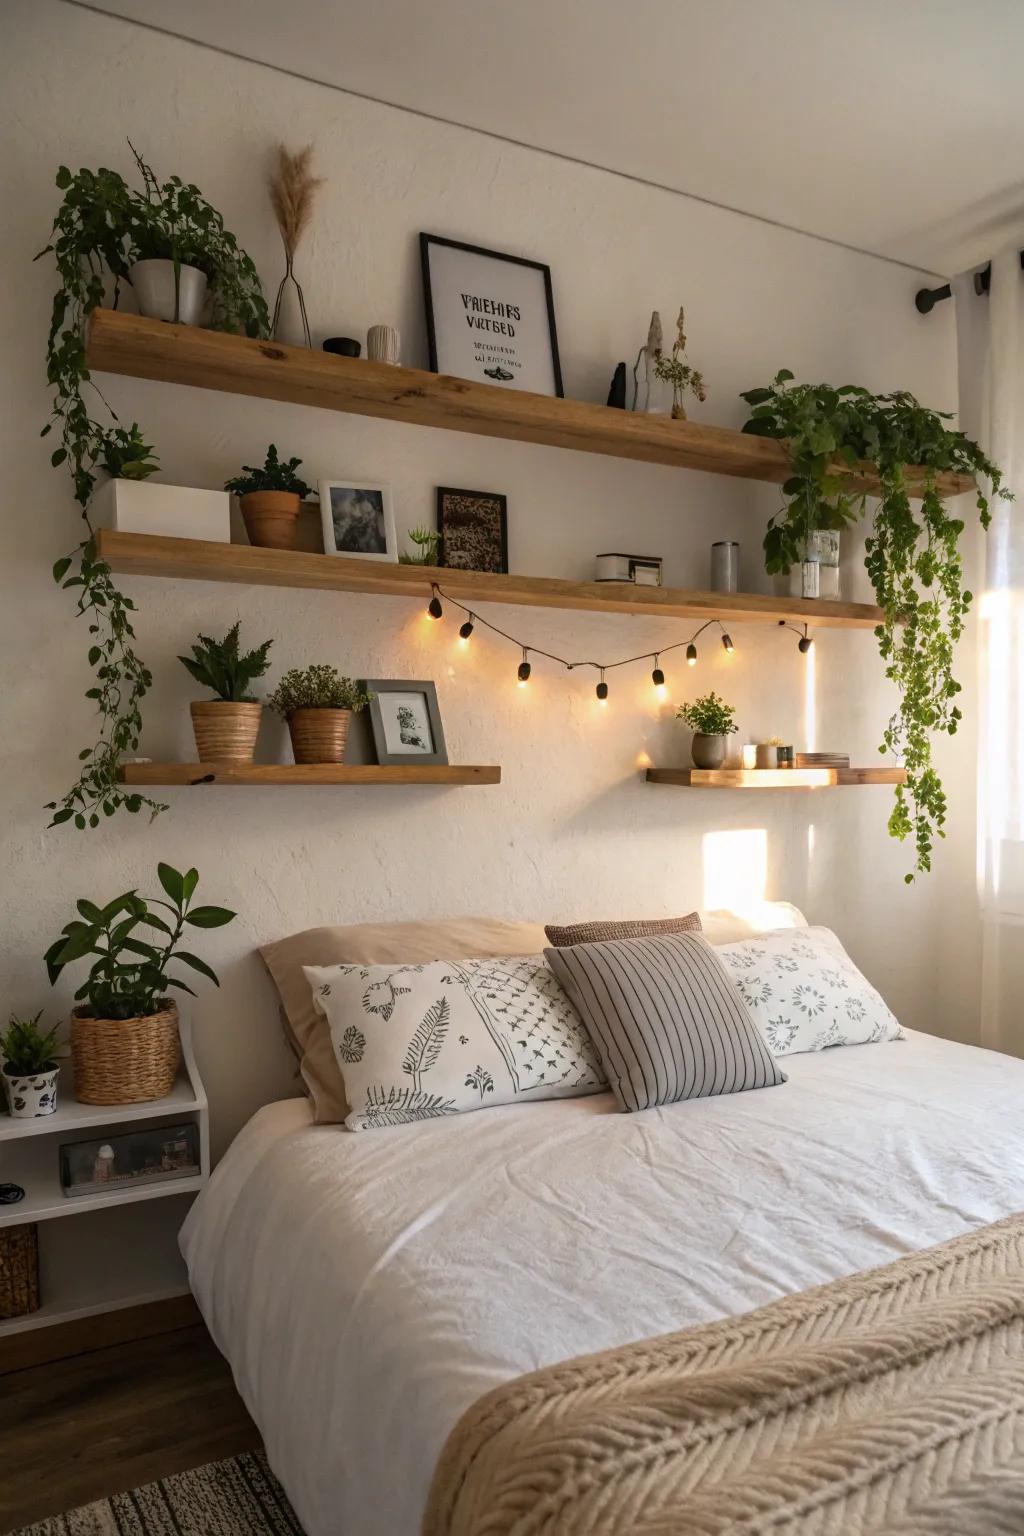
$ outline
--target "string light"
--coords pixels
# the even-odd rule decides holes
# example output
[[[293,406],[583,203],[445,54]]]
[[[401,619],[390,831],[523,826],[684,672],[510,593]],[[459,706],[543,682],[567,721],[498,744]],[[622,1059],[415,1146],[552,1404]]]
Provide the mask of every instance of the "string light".
[[[427,610],[430,617],[435,620],[440,620],[443,616],[443,608],[438,594],[439,590],[435,583],[432,587],[432,595]]]
[[[609,688],[604,676],[604,668],[600,668],[600,680],[597,685],[595,691],[597,699],[603,706],[607,703],[609,692]]]
[[[665,675],[660,666],[660,659],[657,653],[654,656],[655,665],[651,675],[653,685],[658,694],[659,698],[664,697],[665,691]]]
[[[789,624],[784,620],[779,620],[779,627],[786,628],[799,635],[798,649],[801,654],[806,655],[810,652],[814,644],[814,639],[809,635],[807,622],[803,626],[803,633],[795,626]]]
[[[686,648],[686,656],[687,664],[692,667],[696,664],[698,657],[697,646],[691,641]]]
[[[731,637],[727,632],[723,631],[721,641],[723,648],[727,654],[732,655],[734,652],[734,646]]]
[[[471,613],[467,619],[460,627],[459,632],[460,639],[464,645],[468,642],[474,630],[474,617]]]
[[[523,646],[522,659],[518,668],[518,686],[523,687],[527,684],[530,678],[532,669],[529,661],[527,648]]]

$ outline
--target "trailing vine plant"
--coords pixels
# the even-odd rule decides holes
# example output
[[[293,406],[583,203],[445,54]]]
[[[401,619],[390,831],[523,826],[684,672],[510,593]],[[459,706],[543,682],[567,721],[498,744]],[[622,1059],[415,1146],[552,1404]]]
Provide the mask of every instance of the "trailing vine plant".
[[[78,546],[53,565],[54,581],[76,594],[77,615],[87,617],[90,642],[88,657],[95,679],[85,696],[95,703],[100,722],[96,741],[79,752],[80,776],[59,801],[50,802],[51,826],[70,822],[78,829],[95,826],[118,810],[159,812],[167,807],[118,784],[117,771],[121,755],[138,748],[142,724],[141,705],[153,679],[136,652],[132,617],[135,605],[115,586],[109,566],[99,558],[89,507],[99,472],[141,480],[157,468],[153,452],[136,423],[124,429],[92,380],[85,357],[88,316],[103,302],[108,285],[113,308],[135,261],[152,256],[201,267],[210,281],[214,326],[259,337],[269,334],[269,317],[255,266],[196,187],[175,177],[161,185],[133,148],[145,190],[137,192],[115,171],[59,168],[55,184],[64,195],[47,245],[35,259],[53,254],[58,278],[47,342],[47,379],[54,392],[51,419],[42,429],[42,437],[56,429],[61,439],[50,455],[53,467],[67,465],[87,532]],[[93,419],[86,397],[87,388],[112,425]]]
[[[973,595],[964,588],[959,542],[965,524],[948,511],[937,486],[937,477],[949,471],[977,479],[976,505],[983,528],[990,525],[990,497],[1009,497],[998,468],[970,438],[946,425],[950,415],[929,410],[905,391],[875,396],[861,387],[795,384],[790,370],[780,370],[771,385],[741,395],[753,409],[743,431],[786,441],[792,472],[782,486],[785,506],[770,520],[764,541],[767,571],[784,572],[802,558],[806,540],[814,530],[842,528],[865,514],[868,492],[851,490],[847,470],[870,464],[879,483],[872,532],[866,540],[866,565],[883,618],[875,631],[887,675],[899,692],[899,703],[884,729],[880,752],[896,754],[906,770],[906,784],[897,786],[888,825],[890,834],[901,841],[914,836],[916,869],[904,878],[930,870],[934,837],[944,835],[947,798],[932,761],[932,741],[938,731],[954,735],[963,715],[956,701],[962,687],[953,674],[955,651]],[[920,482],[908,486],[908,467],[921,466]],[[920,512],[913,511],[912,495],[920,498]]]

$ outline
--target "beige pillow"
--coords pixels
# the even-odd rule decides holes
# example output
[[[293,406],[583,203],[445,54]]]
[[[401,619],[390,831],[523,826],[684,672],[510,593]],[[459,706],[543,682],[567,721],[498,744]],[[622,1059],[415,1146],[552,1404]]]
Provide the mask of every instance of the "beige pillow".
[[[437,960],[455,960],[541,953],[546,942],[542,924],[483,918],[465,918],[448,920],[319,927],[310,929],[262,947],[260,952],[279,992],[290,1041],[300,1058],[300,1069],[313,1103],[316,1123],[342,1123],[349,1113],[343,1083],[325,1021],[314,1007],[311,988],[302,970],[306,966],[412,964]]]
[[[696,911],[678,918],[611,921],[593,921],[565,926],[547,925],[545,931],[549,944],[559,948],[583,944],[662,936],[682,932],[701,931],[701,919]]]

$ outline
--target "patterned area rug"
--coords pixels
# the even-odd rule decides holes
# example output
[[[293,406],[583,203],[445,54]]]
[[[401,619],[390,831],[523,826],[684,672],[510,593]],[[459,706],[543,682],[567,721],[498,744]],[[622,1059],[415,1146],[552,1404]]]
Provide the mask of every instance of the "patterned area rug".
[[[10,1536],[304,1536],[281,1487],[268,1468],[263,1452],[238,1456],[158,1481],[21,1529]]]

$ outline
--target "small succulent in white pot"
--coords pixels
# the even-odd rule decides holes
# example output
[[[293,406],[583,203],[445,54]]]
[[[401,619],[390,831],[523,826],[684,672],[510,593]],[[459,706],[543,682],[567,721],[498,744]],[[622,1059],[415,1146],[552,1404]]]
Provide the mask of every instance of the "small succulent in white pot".
[[[42,1011],[30,1019],[22,1019],[12,1014],[6,1031],[0,1034],[0,1053],[3,1057],[2,1076],[10,1113],[13,1118],[34,1118],[54,1113],[57,1106],[57,1084],[60,1068],[55,1055],[59,1025],[48,1031],[41,1030],[39,1023]]]
[[[690,704],[679,705],[676,717],[684,721],[694,732],[691,747],[694,766],[703,769],[718,769],[725,763],[728,735],[737,731],[734,707],[726,704],[714,691]]]

